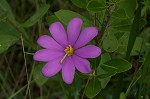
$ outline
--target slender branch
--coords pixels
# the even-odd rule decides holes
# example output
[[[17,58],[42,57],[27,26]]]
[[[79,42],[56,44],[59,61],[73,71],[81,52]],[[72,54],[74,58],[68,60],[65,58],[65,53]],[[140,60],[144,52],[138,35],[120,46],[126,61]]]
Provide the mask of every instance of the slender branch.
[[[29,80],[28,71],[26,57],[25,52],[23,38],[21,33],[21,37],[22,47],[24,58],[25,65],[26,69],[27,81],[28,81],[27,84],[28,86],[27,87],[26,94],[24,98],[25,99],[26,99],[26,98],[28,94],[29,91],[29,95],[30,99],[31,99],[30,95],[30,91]]]
[[[16,83],[13,89],[12,94],[14,93],[18,86],[21,80],[22,77],[23,79],[23,75],[24,73],[25,67],[24,67],[20,70],[22,71],[18,74],[20,74],[17,81],[16,82]]]
[[[102,25],[102,22],[96,17],[95,17],[99,24]]]
[[[15,83],[16,83],[16,81],[13,73],[8,60],[6,56],[4,56],[6,62],[8,66],[9,72],[10,70],[10,75],[11,75]]]
[[[64,87],[61,81],[59,81],[61,87],[67,99],[69,98],[69,97],[66,92]]]
[[[84,89],[83,93],[81,97],[81,99],[84,99],[85,89],[87,86],[91,78],[91,75],[88,79]]]
[[[99,44],[98,37],[97,35],[94,39],[95,41],[95,45],[98,46]],[[98,20],[97,15],[95,12],[94,19],[94,24],[96,27],[97,22],[96,24],[96,20],[97,18]]]
[[[108,17],[106,22],[104,21],[102,22],[105,22],[104,25],[105,23],[104,27],[102,27],[101,33],[103,34],[102,37],[98,38],[99,40],[101,38],[100,44],[101,44],[103,40],[106,35],[106,32],[110,24],[110,21],[112,17],[112,12],[114,11],[115,7],[115,5],[110,5],[108,8],[107,13],[108,11]]]

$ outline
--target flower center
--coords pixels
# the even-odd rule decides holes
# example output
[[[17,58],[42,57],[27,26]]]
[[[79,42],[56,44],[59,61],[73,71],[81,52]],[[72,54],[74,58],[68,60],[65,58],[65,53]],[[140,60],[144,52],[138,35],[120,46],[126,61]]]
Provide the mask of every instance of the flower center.
[[[66,53],[63,57],[60,62],[62,64],[64,60],[67,56],[71,56],[74,52],[74,50],[72,46],[70,45],[68,45],[64,51]]]

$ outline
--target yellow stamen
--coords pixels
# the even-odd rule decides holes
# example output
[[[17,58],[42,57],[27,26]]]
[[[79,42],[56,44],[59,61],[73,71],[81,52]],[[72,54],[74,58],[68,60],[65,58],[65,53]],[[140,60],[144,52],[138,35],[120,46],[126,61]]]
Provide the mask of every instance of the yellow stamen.
[[[60,64],[62,64],[64,60],[67,56],[67,52],[63,57],[60,62]]]
[[[63,57],[60,62],[62,64],[65,59],[67,56],[71,56],[74,52],[74,50],[72,46],[70,44],[69,47],[68,45],[64,51],[66,53]]]

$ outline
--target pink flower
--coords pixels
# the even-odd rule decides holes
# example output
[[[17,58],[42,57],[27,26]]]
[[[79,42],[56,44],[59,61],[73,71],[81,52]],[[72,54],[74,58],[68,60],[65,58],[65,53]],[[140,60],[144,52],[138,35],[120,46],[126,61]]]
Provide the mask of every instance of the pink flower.
[[[67,30],[67,34],[63,26],[60,22],[55,22],[50,25],[49,29],[51,33],[51,36],[47,35],[44,35],[38,38],[37,42],[40,46],[44,48],[44,49],[37,51],[34,55],[34,60],[39,61],[47,62],[45,66],[42,69],[42,74],[46,77],[51,77],[58,73],[61,69],[62,71],[62,77],[64,81],[68,84],[71,84],[74,78],[75,70],[76,69],[82,73],[89,73],[92,71],[90,67],[90,62],[85,58],[94,58],[98,57],[101,53],[101,49],[100,48],[93,45],[89,45],[85,46],[88,42],[92,40],[98,33],[98,32],[97,28],[93,27],[88,27],[82,30],[81,34],[80,32],[82,24],[82,19],[78,18],[74,18],[68,23]]]

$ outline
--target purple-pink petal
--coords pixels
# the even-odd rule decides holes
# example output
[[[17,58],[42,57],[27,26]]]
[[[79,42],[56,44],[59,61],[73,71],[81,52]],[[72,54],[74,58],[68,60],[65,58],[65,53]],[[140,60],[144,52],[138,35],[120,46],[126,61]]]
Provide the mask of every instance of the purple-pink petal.
[[[70,84],[73,82],[75,71],[75,67],[71,59],[71,57],[67,57],[64,62],[63,64],[62,71],[62,77],[65,82],[65,83]]]
[[[44,49],[37,51],[34,55],[34,57],[33,55],[34,60],[39,61],[47,62],[54,59],[64,55],[64,52],[63,51],[59,51],[50,49]]]
[[[85,45],[95,37],[98,33],[98,32],[97,28],[93,27],[88,27],[84,29],[81,33],[76,43],[75,42],[74,48],[77,49]]]
[[[80,33],[80,31],[82,24],[82,19],[78,18],[74,18],[68,23],[67,30],[68,36],[68,40],[69,44],[73,46],[75,43]]]
[[[51,77],[55,75],[56,74],[61,70],[62,66],[60,63],[60,61],[62,57],[61,58],[57,58],[48,62],[42,69],[42,74],[46,77]]]
[[[92,71],[90,67],[90,62],[87,60],[76,55],[73,55],[72,58],[73,61],[75,66],[79,72],[80,71],[82,73],[90,73]]]
[[[40,37],[39,38],[37,41],[37,42],[40,46],[44,48],[51,49],[64,50],[64,48],[60,45],[51,37],[47,35],[44,35]]]
[[[58,43],[64,47],[66,47],[68,45],[67,36],[65,30],[63,26],[60,22],[55,22],[51,24],[49,28],[50,31],[52,36]]]
[[[77,55],[83,58],[94,58],[98,57],[101,53],[101,49],[99,47],[92,45],[88,45],[86,46],[76,50],[75,53]]]

